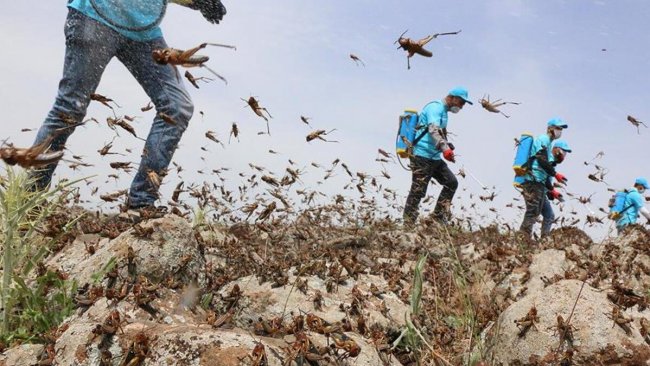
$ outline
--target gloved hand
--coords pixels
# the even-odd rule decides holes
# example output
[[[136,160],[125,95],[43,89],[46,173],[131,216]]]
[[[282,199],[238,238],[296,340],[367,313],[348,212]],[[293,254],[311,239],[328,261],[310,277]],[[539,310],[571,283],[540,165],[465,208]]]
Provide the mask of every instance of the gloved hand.
[[[568,180],[564,175],[560,173],[556,173],[555,175],[555,179],[560,183],[562,184],[566,184]]]
[[[176,3],[180,5],[188,7],[194,10],[199,10],[202,14],[206,20],[207,20],[211,23],[218,24],[226,13],[226,9],[220,0],[170,0],[171,2]]]
[[[445,160],[452,162],[456,162],[455,161],[454,151],[450,148],[449,148],[443,152],[443,156]]]
[[[548,199],[553,200],[557,199],[560,200],[562,199],[562,194],[558,191],[554,189],[549,191],[548,190],[547,195]]]
[[[453,143],[449,142],[447,143],[448,147],[452,150],[455,150],[455,147]]]

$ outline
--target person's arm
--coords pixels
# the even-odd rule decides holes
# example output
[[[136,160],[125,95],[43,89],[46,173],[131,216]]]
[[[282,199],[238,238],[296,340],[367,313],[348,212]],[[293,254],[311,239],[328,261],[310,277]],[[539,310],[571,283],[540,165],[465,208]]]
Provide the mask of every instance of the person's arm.
[[[535,158],[537,159],[539,165],[546,173],[547,174],[552,177],[556,175],[556,172],[553,163],[549,161],[547,147],[543,147],[535,154]]]
[[[649,222],[650,220],[650,211],[645,207],[641,207],[639,211]]]
[[[441,151],[445,151],[449,148],[449,144],[446,139],[446,135],[444,132],[444,130],[434,123],[430,123],[428,131],[437,149]]]

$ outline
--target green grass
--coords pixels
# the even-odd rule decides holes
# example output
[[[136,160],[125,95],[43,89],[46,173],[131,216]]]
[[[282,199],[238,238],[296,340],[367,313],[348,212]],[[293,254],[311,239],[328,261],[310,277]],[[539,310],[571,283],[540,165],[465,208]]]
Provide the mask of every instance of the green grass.
[[[38,341],[40,336],[59,324],[73,310],[72,297],[76,291],[76,283],[53,271],[38,267],[49,253],[51,248],[62,235],[70,231],[79,218],[70,221],[53,237],[42,236],[48,218],[71,194],[69,188],[79,181],[74,181],[59,185],[48,191],[30,191],[25,188],[32,183],[24,171],[15,171],[11,168],[6,168],[6,174],[0,181],[0,248],[2,268],[2,279],[0,283],[0,305],[2,309],[2,323],[0,327],[0,341],[11,343],[15,341]]]

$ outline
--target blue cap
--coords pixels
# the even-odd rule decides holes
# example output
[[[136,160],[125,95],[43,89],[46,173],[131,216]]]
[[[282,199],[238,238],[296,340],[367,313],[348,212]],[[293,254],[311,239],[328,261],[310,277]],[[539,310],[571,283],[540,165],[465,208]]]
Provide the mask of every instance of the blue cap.
[[[647,179],[642,177],[640,177],[635,180],[635,185],[640,185],[644,187],[646,189],[650,189],[650,184],[649,184]]]
[[[562,119],[558,118],[552,118],[547,122],[548,127],[558,127],[564,129],[568,128],[568,126]]]
[[[473,103],[468,97],[468,92],[466,88],[462,87],[456,87],[449,91],[448,95],[459,97],[464,100],[467,104],[473,105]]]
[[[567,142],[563,140],[556,140],[553,142],[553,146],[554,148],[556,147],[561,149],[567,152],[571,153],[572,151]]]

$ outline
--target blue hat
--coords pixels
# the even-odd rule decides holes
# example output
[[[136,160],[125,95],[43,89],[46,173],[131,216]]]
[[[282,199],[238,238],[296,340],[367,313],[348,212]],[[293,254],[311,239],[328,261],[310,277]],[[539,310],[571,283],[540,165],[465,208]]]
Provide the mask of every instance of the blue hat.
[[[562,119],[558,118],[552,118],[547,122],[548,127],[558,127],[564,129],[568,128],[568,126]]]
[[[640,177],[635,180],[635,185],[640,185],[644,187],[646,189],[650,189],[650,184],[649,184],[647,179],[642,177]]]
[[[473,103],[468,97],[468,92],[466,88],[462,87],[456,87],[449,91],[448,95],[459,97],[464,100],[467,104],[473,105]]]
[[[561,149],[567,152],[571,153],[572,151],[567,142],[563,140],[556,140],[553,142],[553,146],[554,148],[556,147]]]

